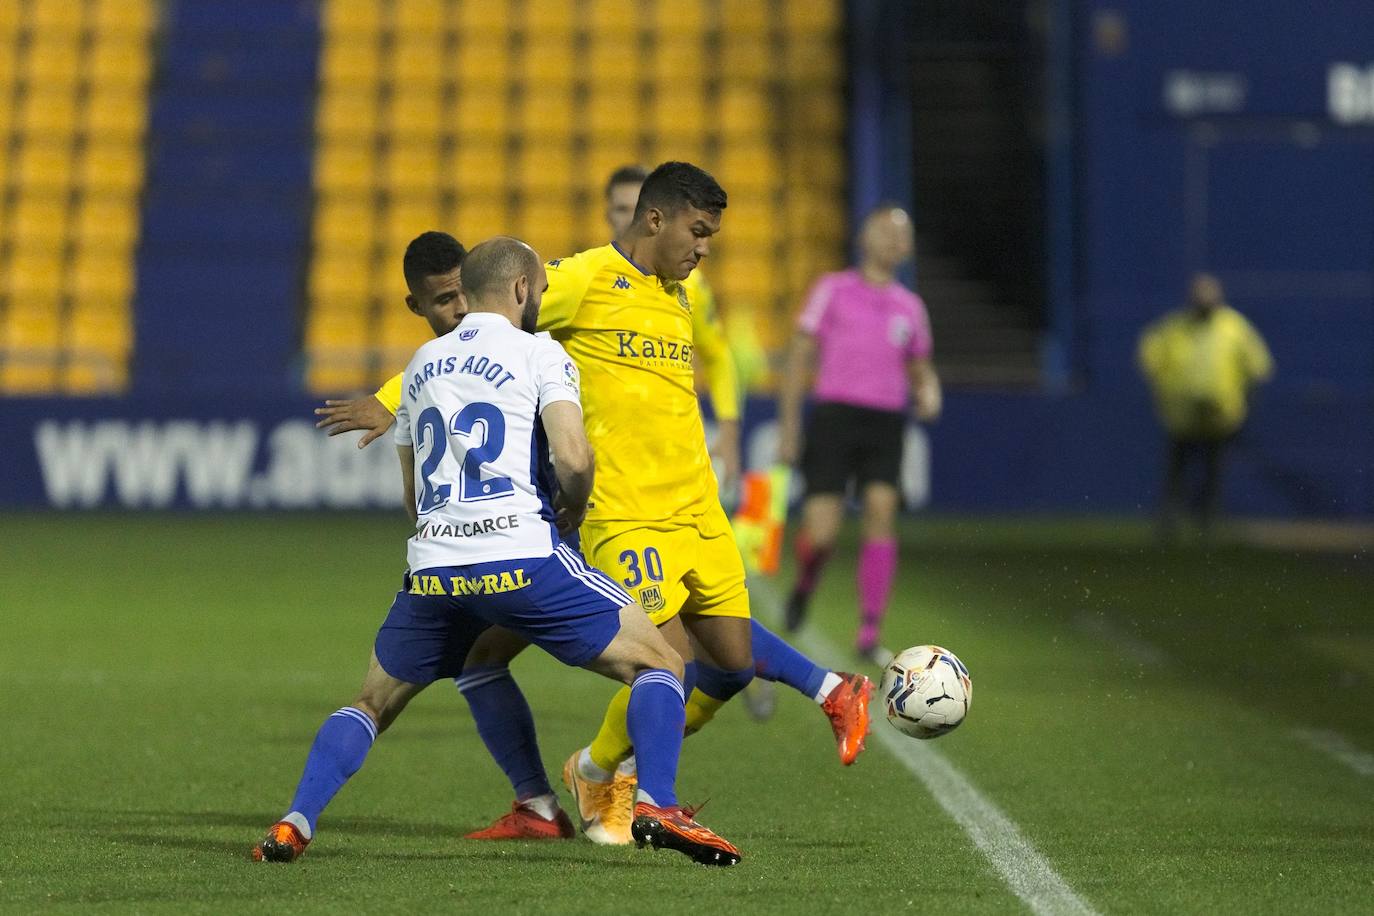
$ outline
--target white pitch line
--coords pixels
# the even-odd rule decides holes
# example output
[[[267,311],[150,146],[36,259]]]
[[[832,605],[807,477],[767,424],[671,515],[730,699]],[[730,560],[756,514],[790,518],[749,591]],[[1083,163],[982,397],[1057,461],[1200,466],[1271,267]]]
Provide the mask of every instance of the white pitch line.
[[[936,802],[968,835],[1013,892],[1032,912],[1046,916],[1073,914],[1088,916],[1097,912],[1078,895],[1022,834],[1016,824],[988,799],[955,767],[928,743],[901,736],[893,730],[882,730],[880,726],[871,734],[924,785]],[[795,642],[810,655],[833,659],[840,656],[838,648],[814,631],[801,633]],[[770,619],[776,620],[780,602],[770,583],[751,578],[750,591],[767,605]]]
[[[1343,764],[1361,776],[1374,777],[1374,755],[1360,750],[1351,744],[1345,737],[1334,731],[1311,729],[1294,729],[1292,734],[1304,743]]]

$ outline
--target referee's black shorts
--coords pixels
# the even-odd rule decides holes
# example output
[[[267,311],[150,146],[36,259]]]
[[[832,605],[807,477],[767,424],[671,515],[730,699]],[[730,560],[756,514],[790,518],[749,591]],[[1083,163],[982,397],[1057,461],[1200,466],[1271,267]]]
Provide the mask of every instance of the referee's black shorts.
[[[880,482],[899,487],[906,419],[906,413],[879,410],[823,401],[814,406],[807,421],[802,462],[807,494],[844,494],[851,479],[861,491],[867,483]]]

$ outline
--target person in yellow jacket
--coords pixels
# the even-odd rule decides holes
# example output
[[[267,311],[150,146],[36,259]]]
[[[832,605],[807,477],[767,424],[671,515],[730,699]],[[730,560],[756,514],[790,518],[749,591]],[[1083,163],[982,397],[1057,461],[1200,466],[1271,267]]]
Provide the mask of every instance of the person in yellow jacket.
[[[1273,361],[1263,338],[1241,314],[1225,302],[1223,288],[1215,276],[1199,272],[1191,281],[1188,304],[1147,327],[1141,336],[1138,355],[1140,367],[1152,391],[1158,416],[1169,440],[1167,468],[1161,523],[1161,537],[1173,539],[1180,514],[1186,508],[1185,479],[1190,462],[1202,464],[1202,486],[1195,500],[1204,532],[1209,531],[1219,504],[1222,459],[1226,448],[1245,423],[1251,389],[1273,375]]]

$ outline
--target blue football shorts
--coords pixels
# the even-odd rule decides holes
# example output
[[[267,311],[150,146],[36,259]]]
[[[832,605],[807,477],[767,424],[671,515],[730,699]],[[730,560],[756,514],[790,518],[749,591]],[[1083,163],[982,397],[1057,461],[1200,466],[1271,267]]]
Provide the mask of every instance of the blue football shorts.
[[[566,664],[580,668],[600,655],[619,631],[619,609],[634,601],[614,580],[588,565],[582,556],[566,544],[560,544],[549,557],[498,561],[408,572],[375,641],[375,654],[389,676],[417,685],[459,675],[474,641],[490,626],[500,626],[520,635]]]

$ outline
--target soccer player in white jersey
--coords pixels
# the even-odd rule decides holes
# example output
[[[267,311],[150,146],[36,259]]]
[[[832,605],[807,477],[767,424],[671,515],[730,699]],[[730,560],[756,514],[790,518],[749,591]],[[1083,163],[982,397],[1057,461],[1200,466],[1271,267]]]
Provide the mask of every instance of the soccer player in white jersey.
[[[356,700],[328,717],[317,733],[290,808],[251,852],[257,861],[293,861],[305,851],[325,806],[361,765],[374,741],[414,696],[435,680],[459,674],[475,640],[491,626],[500,626],[518,634],[571,666],[584,667],[631,685],[629,720],[639,758],[639,787],[632,830],[637,844],[680,851],[702,864],[733,865],[740,859],[736,847],[695,821],[692,811],[676,803],[674,786],[684,727],[683,662],[637,604],[610,578],[588,566],[560,537],[580,525],[593,486],[593,458],[582,423],[577,369],[560,345],[532,336],[547,278],[537,255],[519,240],[499,236],[474,248],[463,263],[463,288],[468,314],[459,328],[420,347],[408,366],[395,430],[408,511],[417,528],[408,545],[409,574],[377,636],[367,674]],[[552,488],[543,459],[551,449],[557,463],[558,506],[550,504]]]

